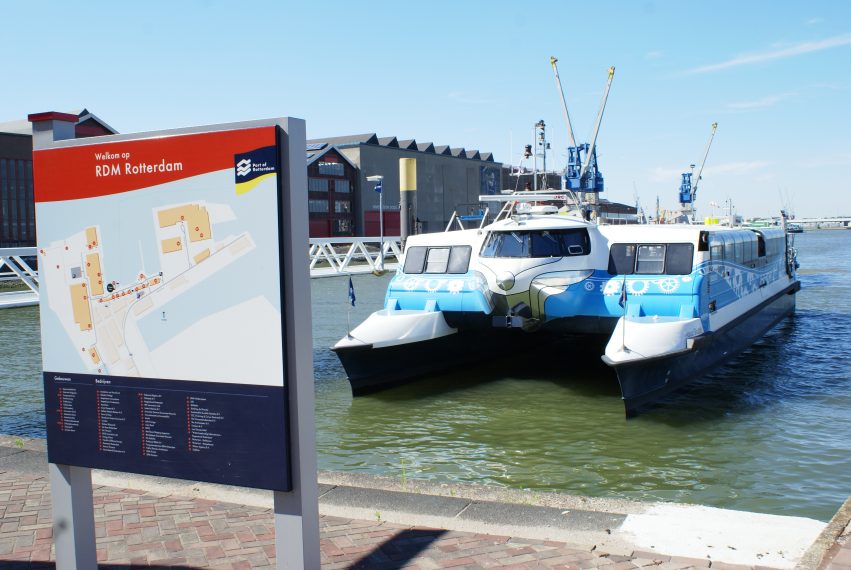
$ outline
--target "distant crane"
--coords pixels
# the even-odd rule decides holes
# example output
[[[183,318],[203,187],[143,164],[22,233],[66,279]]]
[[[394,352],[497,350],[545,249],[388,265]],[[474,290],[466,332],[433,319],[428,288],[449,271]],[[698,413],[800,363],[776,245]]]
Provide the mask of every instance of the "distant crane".
[[[636,218],[638,223],[643,224],[647,223],[646,213],[641,205],[636,183],[633,180],[633,187],[634,191],[633,195],[635,204],[636,212]]]
[[[682,180],[679,192],[679,200],[683,213],[690,223],[693,220],[695,213],[694,203],[696,198],[698,187],[708,154],[717,129],[718,123],[714,122],[711,126],[711,133],[706,146],[702,162],[696,178],[694,178],[694,172],[695,164],[690,165],[690,172],[682,173]]]
[[[564,176],[565,189],[579,193],[580,200],[591,205],[597,215],[598,194],[604,190],[603,174],[597,169],[596,142],[613,78],[615,66],[609,68],[607,82],[598,113],[590,143],[577,144],[574,135],[557,66],[557,58],[551,56],[550,61],[559,93],[563,112],[566,123],[568,138],[571,145],[568,149],[568,160]]]

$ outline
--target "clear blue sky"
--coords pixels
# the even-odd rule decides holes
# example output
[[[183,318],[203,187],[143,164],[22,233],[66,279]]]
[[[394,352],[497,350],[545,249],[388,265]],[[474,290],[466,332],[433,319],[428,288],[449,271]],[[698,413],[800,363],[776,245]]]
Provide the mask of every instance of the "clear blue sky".
[[[851,1],[658,1],[517,3],[496,1],[358,2],[56,2],[3,1],[1,121],[20,119],[33,112],[86,107],[122,133],[287,115],[306,118],[309,138],[371,132],[493,152],[497,161],[518,163],[521,146],[531,142],[533,123],[542,118],[548,123],[555,163],[563,165],[567,138],[548,56],[556,55],[577,139],[589,139],[609,65],[617,68],[598,144],[600,164],[611,200],[631,202],[636,189],[644,207],[676,206],[680,174],[700,158],[714,120],[720,123],[697,198],[700,214],[710,214],[709,202],[723,203],[728,197],[745,216],[773,215],[785,204],[799,216],[851,214]]]

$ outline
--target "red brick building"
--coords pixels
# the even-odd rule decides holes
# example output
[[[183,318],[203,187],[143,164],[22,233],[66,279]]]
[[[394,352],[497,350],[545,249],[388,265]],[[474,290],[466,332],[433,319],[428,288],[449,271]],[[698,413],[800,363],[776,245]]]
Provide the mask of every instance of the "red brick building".
[[[0,247],[31,247],[36,245],[35,214],[33,192],[32,161],[32,125],[27,119],[0,124]],[[114,129],[84,108],[83,110],[68,115],[77,117],[75,128],[76,138],[115,134]]]

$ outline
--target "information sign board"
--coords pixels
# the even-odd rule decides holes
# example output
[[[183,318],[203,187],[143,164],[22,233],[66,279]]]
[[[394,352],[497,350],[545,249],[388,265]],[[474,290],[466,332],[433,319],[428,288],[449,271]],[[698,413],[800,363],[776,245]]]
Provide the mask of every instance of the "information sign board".
[[[287,166],[282,145],[287,134],[277,125],[152,136],[144,134],[100,142],[96,139],[34,151],[34,160],[45,403],[49,462],[285,491],[292,490],[287,410],[287,365],[283,279],[283,227],[282,172]]]

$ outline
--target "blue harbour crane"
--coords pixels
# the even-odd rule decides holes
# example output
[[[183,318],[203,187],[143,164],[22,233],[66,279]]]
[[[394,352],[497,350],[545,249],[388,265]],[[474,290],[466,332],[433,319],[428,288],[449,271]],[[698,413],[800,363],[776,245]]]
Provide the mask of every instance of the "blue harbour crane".
[[[550,60],[559,93],[570,145],[568,149],[568,160],[564,176],[564,188],[578,194],[580,201],[590,206],[595,215],[599,215],[598,206],[598,194],[604,190],[604,182],[602,173],[598,169],[596,150],[596,140],[598,135],[615,70],[614,66],[609,68],[607,82],[593,130],[590,143],[577,144],[574,135],[557,66],[557,58],[551,56]]]
[[[696,210],[694,204],[696,198],[698,187],[701,177],[715,133],[717,129],[718,123],[714,122],[711,127],[711,133],[705,149],[703,159],[696,177],[694,177],[694,172],[695,164],[690,164],[690,172],[682,173],[682,180],[679,191],[679,201],[683,215],[687,218],[689,223],[693,222]]]

